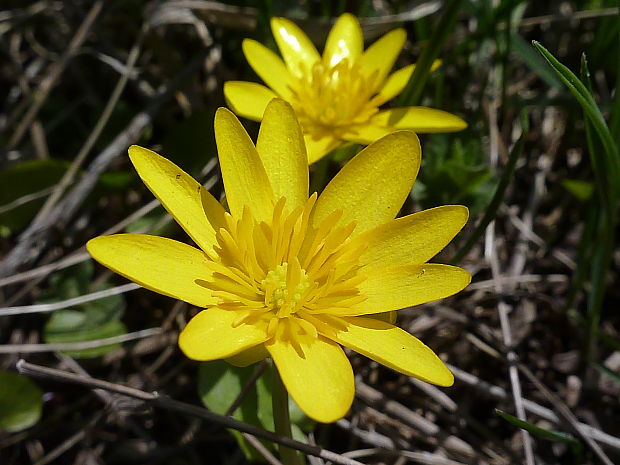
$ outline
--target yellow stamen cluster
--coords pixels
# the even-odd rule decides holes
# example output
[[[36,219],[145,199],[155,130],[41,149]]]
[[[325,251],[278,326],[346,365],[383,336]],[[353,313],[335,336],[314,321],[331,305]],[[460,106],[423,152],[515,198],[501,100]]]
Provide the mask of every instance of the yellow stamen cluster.
[[[304,131],[316,138],[336,133],[340,136],[348,130],[350,126],[368,122],[373,114],[378,113],[378,102],[373,97],[376,92],[378,71],[366,77],[362,72],[359,63],[351,62],[345,58],[338,62],[335,66],[327,65],[322,61],[316,62],[310,71],[293,78],[291,86],[292,94],[291,103],[297,114]]]
[[[313,315],[322,314],[327,308],[331,314],[344,311],[365,299],[358,291],[358,285],[366,278],[360,272],[359,257],[365,246],[351,242],[349,238],[355,227],[354,222],[342,227],[337,225],[343,211],[336,212],[328,217],[315,228],[310,225],[316,197],[316,193],[302,206],[289,213],[285,208],[285,198],[280,199],[275,205],[271,222],[257,222],[247,208],[239,220],[227,214],[227,226],[219,230],[216,237],[215,255],[209,258],[213,273],[204,283],[220,301],[218,307],[239,313],[233,325],[249,324],[264,325],[269,335],[283,337],[289,334],[298,337],[304,334],[317,338]]]

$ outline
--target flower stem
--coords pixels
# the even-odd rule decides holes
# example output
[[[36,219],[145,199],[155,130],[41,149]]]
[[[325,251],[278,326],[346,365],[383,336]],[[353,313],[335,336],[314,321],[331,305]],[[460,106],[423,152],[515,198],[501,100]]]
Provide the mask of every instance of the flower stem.
[[[272,394],[272,403],[275,433],[284,437],[292,438],[288,401],[288,394],[279,374],[278,370],[274,367],[273,373]],[[280,458],[283,465],[302,465],[302,461],[295,450],[284,446],[279,446]]]

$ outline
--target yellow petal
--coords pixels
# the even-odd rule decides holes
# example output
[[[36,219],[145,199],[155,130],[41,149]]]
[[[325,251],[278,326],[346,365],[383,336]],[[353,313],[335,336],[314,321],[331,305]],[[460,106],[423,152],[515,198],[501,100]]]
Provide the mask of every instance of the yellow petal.
[[[190,176],[170,161],[147,149],[134,145],[129,148],[129,156],[140,177],[149,189],[160,201],[164,207],[195,242],[202,249],[210,252],[215,241],[215,232],[224,226],[224,209],[212,195]]]
[[[309,165],[317,161],[339,146],[341,142],[331,137],[322,137],[317,139],[308,134],[304,134],[304,139],[308,157]]]
[[[226,361],[231,364],[238,367],[245,367],[253,364],[263,360],[269,356],[269,355],[263,343],[258,345],[250,348],[230,357],[226,358]]]
[[[242,48],[247,61],[259,77],[272,89],[280,96],[286,99],[290,98],[291,92],[289,86],[289,73],[287,68],[281,58],[269,49],[257,41],[250,39],[245,39],[242,44]]]
[[[459,117],[450,113],[441,110],[420,106],[397,108],[382,111],[373,116],[372,123],[383,126],[398,129],[410,129],[419,133],[430,133],[451,132],[463,130],[467,127],[467,123]]]
[[[275,17],[271,21],[271,29],[279,49],[289,70],[295,75],[300,76],[311,71],[312,67],[320,58],[318,53],[314,45],[302,30],[294,23],[288,19]]]
[[[302,132],[292,107],[282,99],[275,99],[267,106],[260,129],[256,147],[268,177],[276,199],[283,197],[287,200],[286,205],[291,211],[297,207],[305,204],[308,197],[308,161]]]
[[[232,110],[232,111],[240,116],[256,121],[261,121],[266,107],[271,100],[278,96],[272,90],[260,84],[242,81],[228,81],[224,83],[224,94],[227,104]]]
[[[378,72],[374,82],[377,87],[381,85],[391,70],[406,41],[406,33],[404,29],[395,29],[386,34],[371,45],[365,50],[360,60],[362,71],[366,77],[370,77],[373,73]]]
[[[380,91],[375,99],[378,106],[390,100],[400,94],[406,86],[415,68],[415,64],[411,64],[400,69],[389,75]],[[442,64],[441,60],[435,60],[431,68],[431,72],[437,69]]]
[[[273,210],[273,193],[266,173],[257,151],[246,131],[235,116],[228,110],[220,107],[215,114],[215,133],[219,159],[228,204],[232,215],[236,218],[241,218],[245,206],[247,206],[254,217],[261,222],[271,219]]]
[[[355,317],[344,317],[339,319],[336,332],[328,326],[316,325],[319,332],[339,343],[390,368],[423,381],[442,386],[451,386],[454,381],[453,375],[441,360],[432,350],[419,340],[405,331],[386,322],[371,318]]]
[[[191,359],[201,361],[207,361],[230,357],[264,342],[268,338],[265,328],[260,328],[256,325],[242,324],[236,327],[234,323],[239,314],[233,310],[224,310],[217,307],[213,307],[200,312],[190,320],[179,336],[179,346],[186,356]]]
[[[358,20],[352,14],[346,13],[340,16],[330,31],[328,36],[323,54],[323,61],[327,66],[332,67],[336,65],[345,58],[351,63],[355,62],[362,53],[363,49],[363,34]]]
[[[468,209],[463,206],[442,206],[426,210],[393,220],[378,226],[358,236],[355,240],[367,245],[360,258],[360,263],[365,266],[365,270],[373,270],[378,268],[425,263],[443,249],[463,227],[468,218]]]
[[[380,313],[374,314],[370,314],[366,316],[369,318],[371,318],[391,324],[395,324],[398,318],[398,312],[396,311],[391,311],[387,312]]]
[[[343,135],[343,139],[347,141],[359,144],[368,145],[389,134],[396,131],[394,128],[380,126],[367,123],[368,124],[359,125],[350,127],[348,132]]]
[[[472,277],[465,269],[448,265],[428,264],[400,266],[374,269],[367,274],[367,279],[358,285],[359,292],[366,297],[365,301],[357,304],[349,310],[337,313],[345,315],[357,315],[370,314],[396,310],[448,297],[460,291],[470,283]]]
[[[394,98],[402,92],[407,84],[415,68],[415,64],[411,64],[400,69],[389,75],[385,81],[385,83],[375,98],[378,106]]]
[[[89,240],[86,246],[89,253],[100,263],[115,272],[137,283],[146,288],[164,295],[182,300],[199,307],[214,305],[217,301],[208,289],[199,283],[212,275],[205,254],[197,248],[166,238],[141,234],[119,234],[99,237]]]
[[[346,415],[352,403],[354,395],[354,380],[352,368],[344,352],[340,346],[329,340],[319,336],[318,338],[302,337],[293,342],[287,340],[281,341],[276,338],[265,345],[276,365],[282,379],[289,393],[298,405],[308,416],[317,421],[327,423],[334,422]],[[294,345],[298,345],[299,354]]]
[[[344,213],[339,221],[344,226],[355,220],[357,226],[352,234],[357,235],[394,218],[410,192],[419,169],[421,153],[419,140],[413,132],[401,131],[386,136],[367,147],[346,164],[327,186],[317,201],[312,224],[317,225],[335,211],[342,209]]]

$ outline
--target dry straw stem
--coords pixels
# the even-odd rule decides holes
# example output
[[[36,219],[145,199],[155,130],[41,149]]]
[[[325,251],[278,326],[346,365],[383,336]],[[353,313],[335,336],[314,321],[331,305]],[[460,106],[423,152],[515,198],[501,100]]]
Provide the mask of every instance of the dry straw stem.
[[[337,421],[337,425],[349,433],[356,438],[374,447],[371,449],[363,449],[344,453],[343,455],[353,458],[369,456],[369,455],[388,456],[395,456],[401,459],[408,459],[416,463],[431,465],[465,465],[464,463],[450,459],[436,453],[426,452],[412,452],[408,450],[414,447],[408,442],[400,438],[392,438],[380,433],[376,431],[364,430],[355,425],[350,421],[344,418]],[[378,419],[389,419],[388,417],[373,409],[368,408],[368,412],[372,413]]]
[[[87,38],[93,24],[101,11],[104,2],[100,0],[93,4],[90,10],[77,30],[60,59],[51,64],[44,74],[46,76],[41,82],[38,88],[34,93],[32,99],[32,104],[11,137],[8,144],[9,149],[13,148],[19,143],[26,132],[29,129],[48,96],[70,61],[77,53],[81,46]]]
[[[568,406],[562,400],[562,399],[553,393],[541,382],[537,378],[525,365],[519,363],[518,368],[536,387],[553,406],[560,415],[570,426],[586,443],[599,459],[606,465],[614,465],[598,444],[591,439],[580,426],[579,422]]]
[[[492,398],[499,400],[507,400],[510,396],[505,389],[487,382],[451,364],[447,364],[457,380],[474,388],[484,394]],[[594,440],[614,449],[620,452],[620,438],[608,434],[585,423],[578,422],[579,427],[583,433]],[[562,420],[555,412],[528,399],[523,398],[523,404],[526,410],[539,417],[552,422],[557,425],[561,424]]]
[[[133,46],[130,51],[121,76],[93,129],[75,157],[69,168],[56,186],[52,194],[46,201],[33,220],[29,229],[37,230],[39,226],[46,223],[46,217],[52,210],[60,199],[66,188],[68,188],[74,180],[80,168],[101,134],[109,120],[119,100],[137,61],[140,51],[140,47],[146,28],[144,24]]]
[[[0,308],[0,317],[4,316],[19,315],[37,313],[46,313],[74,306],[120,294],[140,288],[139,284],[131,283],[87,294],[57,302],[22,306],[17,306]]]
[[[504,301],[502,295],[503,288],[499,281],[501,274],[500,265],[495,244],[495,219],[488,224],[485,233],[485,254],[491,266],[492,278],[496,280],[495,290],[500,299],[497,306],[504,346],[508,348],[506,355],[509,362],[508,371],[517,417],[523,421],[527,421],[525,410],[523,404],[522,391],[517,369],[515,365],[517,357],[513,349],[512,336],[508,315],[509,307]],[[501,141],[498,120],[499,78],[492,79],[493,96],[486,108],[489,127],[489,143],[490,161],[492,165],[496,165],[499,158],[500,146],[505,155],[507,151]],[[531,436],[528,431],[522,429],[521,434],[526,465],[535,465],[535,461]],[[523,132],[513,148],[513,156],[518,153],[517,147],[522,142],[526,132]],[[500,73],[494,73],[497,78]],[[513,164],[517,160],[512,158]]]
[[[58,271],[90,259],[90,255],[85,251],[85,247],[82,247],[67,256],[55,262],[43,265],[33,269],[4,278],[0,278],[0,288],[9,285],[38,278],[43,279],[52,272]],[[154,199],[121,221],[110,228],[104,231],[101,235],[113,234],[121,231],[130,224],[146,215],[160,205],[159,200]],[[203,168],[201,175],[205,176],[217,167],[217,159],[213,158]],[[214,186],[218,179],[218,175],[213,175],[202,185],[208,190]],[[137,232],[147,232],[152,228],[148,228]],[[167,214],[167,220],[171,221],[172,218]]]
[[[282,437],[253,425],[228,417],[214,413],[204,408],[174,400],[154,392],[147,392],[110,382],[78,375],[65,371],[29,363],[22,359],[17,362],[16,367],[20,373],[29,376],[88,387],[92,389],[103,389],[147,402],[151,406],[168,410],[204,419],[219,426],[233,429],[250,434],[258,438],[294,449],[306,454],[321,458],[339,465],[363,465],[357,461],[324,449],[320,447],[307,444],[288,438]]]
[[[397,419],[419,431],[426,437],[431,437],[436,438],[435,445],[438,444],[456,456],[465,457],[471,459],[477,456],[477,454],[473,447],[458,437],[446,433],[437,425],[423,416],[413,411],[402,404],[393,400],[389,399],[379,391],[358,380],[356,383],[356,396],[368,405]]]
[[[282,465],[280,461],[258,440],[253,436],[246,433],[241,433],[244,437],[265,459],[270,465]],[[93,377],[78,363],[72,358],[59,352],[57,356],[64,366],[73,372],[78,374],[87,378]],[[103,389],[94,389],[93,391],[104,403],[108,409],[117,414],[117,409],[115,406],[115,395]],[[244,386],[244,388],[228,410],[226,416],[231,415],[241,402],[246,394],[250,386]],[[247,385],[255,383],[254,375],[258,374],[258,377],[264,371],[266,364],[263,363],[258,366],[253,375],[252,379],[248,380]],[[182,439],[181,441],[184,445],[187,442]],[[200,424],[201,420],[194,420]]]
[[[176,75],[158,94],[153,97],[145,109],[134,116],[126,128],[114,138],[112,142],[91,162],[86,172],[77,184],[65,197],[46,217],[46,221],[34,229],[30,227],[21,234],[16,245],[0,263],[0,276],[7,276],[13,273],[20,266],[37,258],[50,238],[45,234],[50,226],[62,227],[71,219],[96,184],[99,177],[117,157],[121,155],[132,142],[136,141],[145,127],[150,124],[164,102],[170,98],[181,83],[201,67],[210,50],[206,50],[195,58],[183,68]]]
[[[127,342],[139,339],[160,335],[162,332],[160,328],[151,328],[116,336],[94,340],[78,342],[40,344],[10,344],[0,345],[0,354],[29,353],[56,352],[57,351],[72,351],[90,349]]]
[[[426,452],[400,451],[396,451],[380,448],[372,448],[368,449],[360,449],[342,454],[351,458],[358,458],[374,456],[395,456],[401,458],[408,459],[413,462],[428,465],[463,465],[462,462],[458,462],[433,454]]]

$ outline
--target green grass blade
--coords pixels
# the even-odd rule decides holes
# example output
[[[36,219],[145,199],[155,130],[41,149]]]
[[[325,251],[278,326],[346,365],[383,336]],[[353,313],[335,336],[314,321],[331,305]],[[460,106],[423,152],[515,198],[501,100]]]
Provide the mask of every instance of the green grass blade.
[[[553,88],[559,89],[562,85],[561,81],[554,72],[550,70],[546,63],[541,56],[534,51],[528,42],[524,40],[521,36],[515,33],[512,38],[512,50],[521,60],[525,64],[529,67],[542,79],[546,82],[546,84]]]
[[[595,234],[591,252],[590,281],[591,289],[588,295],[586,321],[586,340],[584,346],[584,358],[589,361],[596,356],[595,351],[598,340],[598,331],[607,282],[607,276],[611,263],[611,256],[613,252],[616,220],[616,204],[618,193],[614,185],[617,180],[607,174],[613,170],[613,166],[609,166],[613,158],[605,157],[605,149],[601,147],[603,141],[595,137],[596,131],[592,119],[586,117],[584,120],[587,145],[596,180],[598,202],[602,207],[602,215],[600,215],[596,224]],[[581,67],[581,79],[588,94],[592,96],[592,89],[586,56],[582,54]]]
[[[613,187],[611,184],[611,180],[608,175],[608,169],[605,158],[600,155],[604,153],[604,147],[602,147],[599,139],[594,137],[596,133],[594,126],[591,120],[587,116],[584,120],[586,139],[589,155],[595,178],[595,185],[598,195],[608,217],[612,216],[615,209]],[[581,79],[589,95],[592,95],[590,76],[586,57],[582,54],[581,61]]]
[[[607,174],[612,181],[612,185],[614,192],[612,198],[617,198],[617,193],[620,192],[620,157],[614,140],[600,110],[597,105],[592,95],[581,80],[565,66],[561,63],[546,49],[537,41],[533,41],[534,46],[548,63],[560,79],[566,86],[582,107],[587,117],[591,122],[602,144],[606,161]]]
[[[522,112],[522,131],[521,135],[512,148],[509,158],[492,199],[488,206],[482,219],[478,224],[472,234],[463,246],[449,262],[453,264],[460,262],[483,235],[488,225],[494,219],[501,204],[505,196],[506,190],[512,179],[516,164],[523,152],[525,140],[529,128],[527,119]]]
[[[620,151],[620,14],[617,14],[615,19],[617,23],[616,34],[617,32],[616,63],[616,71],[615,94],[610,114],[610,131],[615,137],[616,145]]]
[[[496,414],[508,422],[517,427],[525,430],[537,437],[541,439],[557,442],[561,442],[571,444],[579,444],[579,441],[571,434],[542,428],[511,415],[498,409],[494,409]]]
[[[462,0],[451,0],[447,5],[437,26],[434,30],[428,42],[424,48],[416,65],[413,73],[398,101],[399,106],[416,105],[420,103],[423,91],[429,76],[433,62],[437,59],[445,41],[452,30],[456,21]]]
[[[602,373],[610,377],[614,382],[620,386],[620,375],[603,365],[595,362],[592,365]]]

